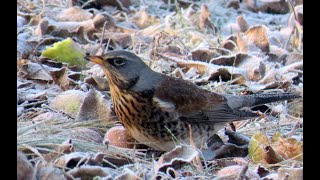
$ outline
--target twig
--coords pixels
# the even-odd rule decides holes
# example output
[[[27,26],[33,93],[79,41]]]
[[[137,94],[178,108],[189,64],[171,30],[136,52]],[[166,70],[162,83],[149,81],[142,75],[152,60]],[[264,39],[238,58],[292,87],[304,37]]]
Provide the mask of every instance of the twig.
[[[43,105],[40,107],[46,108],[54,112],[63,114],[64,115],[68,117],[69,118],[74,119],[76,118],[70,115],[65,112],[56,110],[52,108],[45,104],[41,104]]]
[[[97,0],[90,0],[86,2],[81,6],[81,10],[82,9],[89,4],[96,1]]]
[[[17,4],[21,6],[21,7],[25,9],[30,13],[32,13],[32,10],[25,6],[19,2],[17,0]]]
[[[248,169],[248,165],[245,165],[239,175],[237,179],[238,180],[245,180],[246,179],[246,175],[245,175]]]
[[[32,177],[32,179],[38,179],[36,177],[38,173],[39,163],[40,165],[41,161],[37,161],[34,167],[34,171]]]
[[[293,12],[295,20],[297,21],[297,16],[293,5],[291,1],[292,0],[286,0],[288,3],[290,8]]]
[[[41,40],[34,49],[32,53],[32,60],[37,62],[44,71],[51,77],[52,77],[49,71],[41,64],[39,60],[35,60],[36,55],[35,57],[35,55],[36,51],[40,45],[46,41],[47,40],[51,38],[45,38]]]
[[[201,163],[199,155],[197,155],[193,161],[199,171],[200,169],[201,173],[203,171],[203,167]],[[190,144],[194,149],[198,149],[197,148],[193,140],[193,133],[192,129],[191,124],[188,124],[190,137]]]
[[[299,122],[297,122],[292,129],[287,135],[287,137],[291,137],[296,131],[300,126],[302,124]]]
[[[29,106],[33,106],[39,104],[41,104],[47,102],[47,100],[41,100],[43,101],[39,101],[27,104],[22,104],[18,106],[24,107]]]
[[[212,47],[210,47],[208,48],[213,50],[214,49],[226,52],[230,54],[233,52],[228,49],[224,48]]]
[[[41,0],[42,4],[42,9],[39,15],[40,17],[44,14],[45,10],[45,0]]]
[[[103,30],[102,35],[100,41],[99,47],[102,48],[102,44],[104,37],[106,25],[108,21],[105,21],[103,26]],[[104,53],[104,50],[103,51]]]
[[[41,154],[40,154],[38,150],[34,148],[27,144],[23,144],[21,145],[25,147],[34,153],[35,155],[39,156],[41,160],[43,160],[44,163],[47,164],[46,160],[45,160]]]

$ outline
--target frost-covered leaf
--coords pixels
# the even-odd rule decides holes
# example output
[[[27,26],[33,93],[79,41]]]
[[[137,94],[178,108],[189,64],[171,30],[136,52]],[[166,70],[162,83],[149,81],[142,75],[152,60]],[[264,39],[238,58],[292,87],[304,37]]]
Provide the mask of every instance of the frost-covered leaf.
[[[184,145],[180,145],[182,146],[178,146],[169,152],[166,153],[161,156],[155,166],[155,170],[158,171],[163,171],[168,167],[183,163],[190,163],[199,153],[199,152],[190,146]]]
[[[17,180],[30,179],[32,179],[34,171],[34,169],[33,167],[26,157],[22,152],[17,151]]]

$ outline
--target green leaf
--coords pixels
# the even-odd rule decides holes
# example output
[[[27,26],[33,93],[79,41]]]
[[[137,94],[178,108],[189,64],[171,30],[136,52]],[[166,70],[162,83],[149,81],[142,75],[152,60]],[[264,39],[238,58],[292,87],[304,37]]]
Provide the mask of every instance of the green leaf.
[[[53,59],[59,62],[63,62],[67,63],[71,66],[76,65],[84,65],[86,62],[83,57],[84,57],[85,53],[84,52],[71,38],[68,38],[64,40],[53,44],[53,47],[48,47],[42,52],[42,56],[45,57],[52,59]]]

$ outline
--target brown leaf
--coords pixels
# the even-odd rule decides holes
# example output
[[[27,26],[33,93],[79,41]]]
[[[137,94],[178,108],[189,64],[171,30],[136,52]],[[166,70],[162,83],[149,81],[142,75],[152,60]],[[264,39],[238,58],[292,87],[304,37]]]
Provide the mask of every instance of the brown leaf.
[[[143,29],[149,27],[149,26],[159,24],[160,22],[159,18],[156,17],[149,14],[146,10],[146,8],[141,8],[141,10],[139,11],[133,16],[132,21],[134,23],[141,29]]]
[[[69,168],[76,165],[80,160],[85,159],[81,162],[83,163],[87,161],[84,160],[88,160],[84,158],[89,158],[88,154],[80,152],[71,152],[73,153],[65,154],[54,160],[56,161],[52,162],[58,167],[69,167]]]
[[[261,25],[257,25],[259,26],[253,26],[248,29],[243,35],[238,34],[237,39],[237,44],[241,52],[255,51],[256,48],[258,48],[263,52],[264,52],[268,53],[270,50],[269,46],[269,42],[267,34],[268,27]]]
[[[302,166],[301,168],[290,168],[280,167],[278,170],[278,177],[279,179],[294,180],[303,179],[303,170]]]
[[[52,70],[50,70],[50,74],[55,84],[59,85],[63,91],[64,90],[73,89],[73,87],[77,85],[76,81],[73,80],[68,77],[68,69],[65,67],[61,67],[63,68]]]
[[[92,89],[90,89],[84,96],[82,101],[81,101],[79,109],[76,116],[76,119],[80,121],[98,120],[102,121],[111,122],[115,120],[113,117],[114,115],[112,114],[111,107],[111,103],[110,98],[105,100],[104,95],[102,95],[99,91]]]
[[[37,175],[37,179],[42,180],[67,180],[67,179],[64,175],[60,169],[50,166],[48,167],[41,167],[38,171]]]
[[[301,61],[289,65],[278,68],[275,67],[270,69],[266,74],[259,82],[261,84],[273,83],[278,81],[283,82],[290,81],[295,77],[298,75],[297,69],[298,70],[303,70],[303,62]]]
[[[201,13],[199,17],[199,25],[200,29],[208,28],[209,29],[213,31],[214,32],[215,32],[215,28],[213,23],[210,20],[211,13],[210,13],[207,5],[203,4],[201,6]]]
[[[165,171],[167,167],[171,167],[183,163],[181,162],[185,162],[189,163],[200,153],[192,147],[190,146],[184,145],[180,145],[182,146],[178,146],[171,151],[164,154],[160,157],[156,165],[155,166],[156,172],[159,171]]]
[[[74,168],[67,173],[69,174],[75,178],[80,179],[93,179],[98,176],[103,177],[106,179],[114,179],[116,173],[114,170],[114,169],[109,168],[105,168],[98,166],[80,166],[82,167],[78,167]]]
[[[274,148],[278,153],[279,155],[285,159],[289,159],[302,160],[303,158],[303,143],[298,141],[294,138],[284,138],[280,137],[277,142],[275,142]]]
[[[246,69],[247,73],[247,76],[249,80],[256,81],[260,80],[265,76],[266,70],[266,66],[262,58],[255,56],[246,56],[248,57],[243,60],[242,60],[238,66],[239,68],[243,68]]]
[[[222,169],[217,172],[218,179],[235,179],[240,178],[240,175],[242,171],[243,171],[245,167],[244,166],[234,165],[233,166],[229,166]],[[252,170],[250,169],[249,169],[245,172],[245,176],[249,179],[253,179],[257,180],[260,179],[259,175]]]
[[[280,162],[284,160],[278,153],[278,152],[274,150],[271,146],[265,146],[264,149],[265,153],[262,154],[263,159],[266,163],[271,164],[275,164]]]
[[[98,4],[102,6],[114,6],[118,8],[120,9],[118,10],[127,11],[127,7],[128,9],[132,4],[131,0],[101,0],[96,2],[98,3]]]
[[[270,62],[277,62],[281,63],[286,60],[287,56],[292,53],[288,53],[288,51],[284,49],[280,48],[276,46],[270,46],[270,52],[268,54],[268,59],[266,59]]]
[[[270,172],[269,170],[264,167],[260,165],[259,164],[256,170],[258,175],[261,177],[267,176]]]
[[[228,0],[227,5],[226,7],[229,8],[239,9],[240,8],[240,4],[239,0]]]
[[[121,174],[115,177],[116,180],[124,180],[128,179],[133,180],[138,180],[142,179],[138,176],[131,170],[127,168],[125,168]]]
[[[65,154],[54,161],[54,164],[59,167],[63,167],[72,168],[75,166],[90,165],[102,165],[105,154],[99,152],[95,154],[92,154],[80,152],[73,152],[69,154]]]
[[[48,27],[48,21],[44,19],[42,19],[39,23],[36,29],[35,30],[34,34],[37,36],[44,36],[46,34]]]
[[[33,167],[26,157],[22,152],[17,151],[17,180],[19,180],[32,179],[34,171]]]
[[[84,79],[84,82],[91,85],[95,88],[100,91],[109,91],[110,87],[109,89],[109,84],[107,79],[102,77],[96,76],[90,76],[92,77],[88,77]]]
[[[27,64],[22,66],[19,73],[23,78],[29,79],[40,80],[46,81],[50,81],[54,80],[52,78],[39,64],[30,62],[30,63]],[[55,70],[55,67],[54,69],[47,67],[49,66],[43,65],[44,68],[49,69]]]
[[[257,0],[259,1],[251,0],[244,0],[244,4],[251,10],[257,12],[259,11],[264,12],[275,14],[283,14],[288,13],[290,9],[289,8],[288,3],[284,0]]]
[[[105,135],[104,140],[104,142],[108,142],[109,145],[111,145],[124,148],[128,148],[132,149],[136,143],[136,141],[123,126],[117,126],[110,128]]]
[[[84,10],[77,6],[75,6],[65,9],[56,16],[55,19],[57,21],[63,22],[68,21],[72,21],[79,22],[89,20],[93,18],[93,14],[89,13],[88,11]]]
[[[239,26],[241,32],[246,32],[248,30],[249,26],[249,25],[246,20],[243,16],[244,15],[241,15],[237,17],[237,23]]]
[[[210,62],[211,63],[219,65],[230,66],[237,66],[242,62],[246,60],[248,56],[246,53],[235,53],[237,54],[225,55],[224,55],[214,58],[211,59]]]
[[[108,41],[110,38],[110,46],[114,47],[125,48],[133,45],[132,35],[133,34],[129,33],[113,32],[107,31],[109,32],[105,32],[104,39],[104,40]],[[101,39],[102,33],[96,33],[97,38]]]
[[[286,65],[292,64],[296,62],[303,61],[303,54],[298,52],[291,52],[293,53],[288,53],[290,54],[286,57],[285,64]]]
[[[235,44],[236,38],[236,36],[232,37],[234,36],[231,36],[223,40],[219,46],[219,48],[227,49],[228,50],[233,51],[236,47],[236,42]]]

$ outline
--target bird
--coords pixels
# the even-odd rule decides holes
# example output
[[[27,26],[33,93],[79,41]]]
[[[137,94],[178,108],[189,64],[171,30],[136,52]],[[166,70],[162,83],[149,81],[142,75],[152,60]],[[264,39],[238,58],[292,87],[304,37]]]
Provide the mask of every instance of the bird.
[[[140,57],[133,53],[125,50],[113,50],[101,55],[86,55],[85,59],[99,65],[102,69],[107,78],[109,84],[112,103],[114,111],[121,124],[126,128],[131,136],[140,143],[147,145],[155,150],[164,151],[170,151],[180,144],[190,144],[190,128],[192,131],[192,139],[196,147],[201,148],[208,139],[225,127],[226,123],[255,118],[260,116],[255,112],[242,109],[262,104],[278,101],[298,98],[301,96],[295,94],[283,92],[279,93],[266,93],[246,95],[240,95],[222,94],[206,90],[191,82],[182,79],[169,76],[152,70]]]

